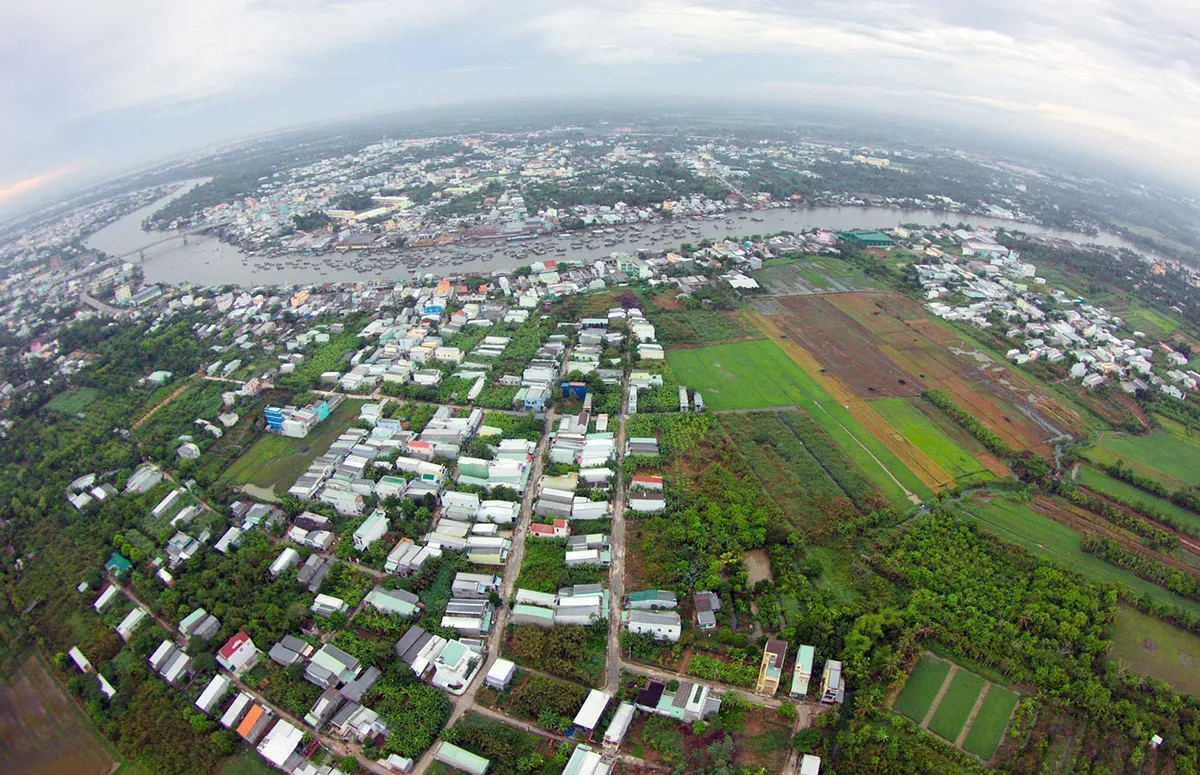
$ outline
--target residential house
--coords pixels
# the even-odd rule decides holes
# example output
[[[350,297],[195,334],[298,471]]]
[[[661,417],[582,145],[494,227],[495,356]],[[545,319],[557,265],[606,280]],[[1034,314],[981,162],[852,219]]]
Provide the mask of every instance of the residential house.
[[[361,553],[385,535],[388,529],[388,520],[385,512],[377,507],[352,534],[355,549]]]
[[[793,672],[791,688],[789,693],[792,698],[806,697],[811,679],[815,652],[814,646],[808,645],[802,645],[798,648],[796,661]]]
[[[305,641],[291,635],[285,635],[281,640],[272,646],[268,653],[270,659],[283,667],[287,667],[307,657],[313,651],[313,647]]]
[[[612,772],[613,762],[598,751],[594,750],[588,745],[581,744],[576,746],[561,775],[607,775]]]
[[[825,664],[822,676],[822,692],[820,702],[830,704],[836,703],[841,705],[844,701],[845,680],[842,670],[842,662],[835,660],[828,660]]]
[[[503,658],[499,658],[492,665],[485,677],[485,683],[490,687],[499,691],[507,688],[515,674],[516,666],[512,661]]]
[[[772,696],[777,692],[781,678],[787,650],[786,642],[776,639],[769,639],[765,647],[761,661],[759,674],[756,686],[756,692]]]
[[[695,593],[693,598],[698,628],[702,630],[711,630],[716,628],[715,612],[720,611],[720,599],[716,594],[710,591],[700,591]]]
[[[222,666],[235,673],[252,668],[257,662],[259,652],[252,640],[244,631],[239,631],[226,642],[217,653],[216,660]]]
[[[678,603],[675,593],[668,590],[651,589],[635,591],[626,596],[625,607],[634,610],[667,610],[676,608]]]
[[[593,688],[589,693],[573,720],[574,725],[587,732],[589,738],[596,728],[604,712],[613,696]]]
[[[207,715],[211,715],[213,708],[224,696],[228,691],[231,685],[230,679],[224,675],[217,674],[210,682],[195,702],[195,706]]]
[[[343,613],[348,610],[348,605],[340,598],[323,594],[317,594],[310,608],[312,612],[318,615],[327,617],[335,613]]]
[[[604,745],[616,747],[620,745],[634,717],[636,708],[632,702],[621,702],[604,735]]]
[[[433,759],[468,775],[486,775],[490,765],[489,760],[440,739],[435,744],[433,751]]]
[[[405,590],[387,590],[381,587],[375,587],[364,598],[365,603],[384,613],[405,617],[414,615],[421,606],[418,596]]]
[[[681,620],[679,615],[674,612],[659,613],[635,610],[623,612],[623,618],[629,632],[636,635],[649,635],[657,640],[678,641],[681,634]]]
[[[146,611],[139,607],[130,611],[115,628],[116,633],[125,641],[128,641],[131,636],[147,615]]]

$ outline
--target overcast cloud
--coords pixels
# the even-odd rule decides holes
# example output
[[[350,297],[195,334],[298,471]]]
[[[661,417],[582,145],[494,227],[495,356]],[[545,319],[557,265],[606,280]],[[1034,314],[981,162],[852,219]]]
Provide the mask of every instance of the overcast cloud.
[[[0,198],[16,199],[52,181],[93,177],[209,144],[303,123],[486,98],[671,94],[783,101],[790,104],[857,105],[980,126],[1107,151],[1157,172],[1200,169],[1200,2],[1164,0],[1151,4],[1105,0],[820,0],[800,2],[739,2],[735,0],[599,0],[592,2],[441,0],[207,0],[201,4],[151,0],[41,0],[7,4],[0,21]]]

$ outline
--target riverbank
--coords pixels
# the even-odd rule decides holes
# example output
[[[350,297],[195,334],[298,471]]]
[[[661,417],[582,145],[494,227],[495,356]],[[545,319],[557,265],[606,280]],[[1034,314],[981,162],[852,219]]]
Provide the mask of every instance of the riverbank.
[[[140,227],[145,218],[202,181],[189,181],[172,194],[105,227],[87,239],[87,245],[113,256],[137,253],[147,282],[245,286],[400,280],[423,274],[469,273],[488,274],[500,270],[511,270],[541,259],[589,262],[616,252],[659,251],[677,248],[682,243],[819,228],[835,231],[890,228],[908,223],[930,226],[965,223],[976,227],[1001,228],[1078,242],[1137,249],[1118,235],[1105,233],[1092,235],[950,211],[918,210],[864,206],[778,208],[751,212],[737,212],[700,220],[689,219],[607,227],[614,231],[604,237],[619,240],[615,245],[599,244],[606,240],[590,236],[590,229],[579,233],[546,235],[519,244],[417,248],[359,254],[338,252],[312,256],[289,254],[277,257],[254,257],[212,236],[198,235],[145,247],[172,235],[166,232],[147,232]],[[594,247],[572,247],[590,242]]]

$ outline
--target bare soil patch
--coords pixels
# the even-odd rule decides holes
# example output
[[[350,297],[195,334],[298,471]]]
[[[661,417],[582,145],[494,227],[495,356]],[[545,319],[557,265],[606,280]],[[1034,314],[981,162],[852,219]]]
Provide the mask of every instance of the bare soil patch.
[[[827,372],[840,379],[861,398],[907,396],[916,396],[925,388],[921,381],[880,352],[875,335],[836,307],[824,296],[797,296],[780,299],[781,304],[791,313],[778,322],[785,333],[814,355]]]

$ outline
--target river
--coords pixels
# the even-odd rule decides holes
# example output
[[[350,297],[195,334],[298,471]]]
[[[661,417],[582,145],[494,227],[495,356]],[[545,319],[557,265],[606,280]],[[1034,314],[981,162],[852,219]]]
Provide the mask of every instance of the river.
[[[723,219],[681,220],[674,224],[644,225],[639,233],[626,226],[613,227],[628,240],[614,247],[599,245],[594,249],[570,249],[568,242],[602,241],[595,238],[544,236],[514,249],[514,245],[417,249],[401,251],[404,256],[418,255],[434,263],[417,271],[436,274],[474,272],[486,274],[543,259],[592,261],[616,251],[663,250],[707,237],[711,239],[817,228],[839,231],[858,229],[887,229],[907,222],[928,226],[965,223],[980,227],[996,227],[1112,247],[1139,249],[1117,235],[1103,232],[1095,236],[1000,219],[929,210],[910,210],[874,207],[803,207],[760,211],[750,214],[762,223],[734,215],[732,225]],[[404,266],[379,267],[397,254],[344,255],[336,252],[318,256],[287,255],[273,258],[247,257],[240,249],[208,235],[191,235],[182,240],[166,242],[141,251],[143,272],[147,282],[246,286],[405,279],[413,275]],[[140,225],[147,216],[201,181],[189,181],[183,188],[104,227],[86,240],[86,245],[114,256],[130,253],[170,235],[163,232],[146,232]],[[523,250],[534,243],[553,247],[543,256],[515,257],[505,251]],[[672,230],[687,229],[684,237],[672,235]],[[567,248],[560,254],[552,248]]]

